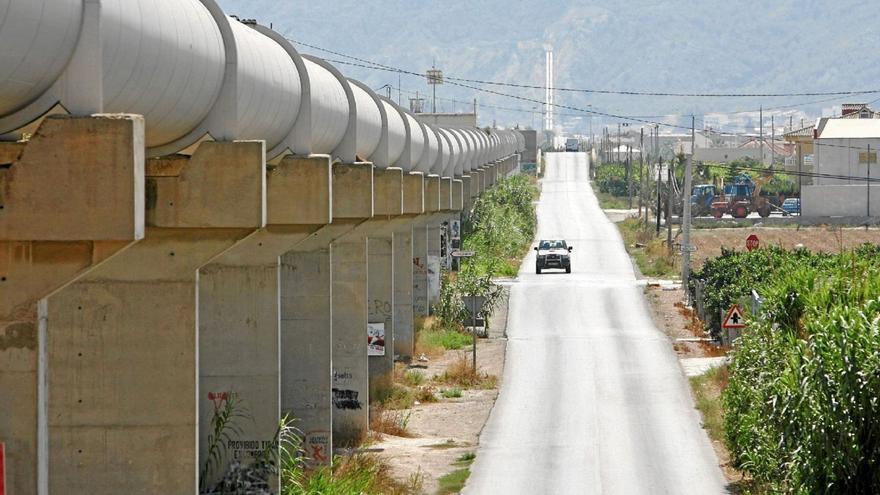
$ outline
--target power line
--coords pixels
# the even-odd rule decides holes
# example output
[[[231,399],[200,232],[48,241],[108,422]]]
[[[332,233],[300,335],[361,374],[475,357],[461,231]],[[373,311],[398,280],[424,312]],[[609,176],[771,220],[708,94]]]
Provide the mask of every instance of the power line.
[[[350,56],[293,40],[288,38],[289,41],[364,63],[358,63],[341,60],[326,59],[328,62],[359,67],[376,70],[380,70],[411,75],[422,78],[427,77],[422,74]],[[609,118],[677,129],[690,130],[689,126],[678,125],[641,118],[588,109],[567,105],[552,103],[553,107]],[[535,99],[474,86],[454,81],[448,81],[449,84],[481,92],[541,105],[545,105],[545,102]],[[829,143],[819,143],[814,141],[812,146],[858,150],[863,150],[867,148],[857,146],[837,145]],[[746,134],[723,132],[714,132],[715,135],[737,137],[753,137]],[[872,101],[880,101],[879,98]]]
[[[724,98],[742,97],[753,98],[759,97],[836,96],[840,97],[873,94],[880,94],[880,89],[849,91],[771,93],[696,93],[618,90],[554,87],[553,91],[630,96],[678,97],[701,97]],[[370,61],[293,39],[287,38],[291,42],[327,53],[393,71],[424,77],[426,75]],[[547,86],[539,85],[533,85],[445,76],[444,79],[457,82],[527,89],[546,90]]]

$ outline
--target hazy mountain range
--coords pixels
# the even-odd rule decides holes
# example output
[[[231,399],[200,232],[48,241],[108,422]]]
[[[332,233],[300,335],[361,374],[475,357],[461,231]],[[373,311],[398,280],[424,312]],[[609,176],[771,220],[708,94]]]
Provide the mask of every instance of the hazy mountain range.
[[[697,92],[782,93],[880,89],[880,9],[872,2],[850,0],[704,1],[570,1],[552,0],[527,2],[494,0],[480,1],[446,0],[335,1],[219,0],[226,12],[260,21],[299,41],[391,66],[422,72],[435,63],[449,76],[543,86],[545,44],[555,48],[557,87],[660,92]],[[796,110],[812,116],[833,105],[851,101],[865,102],[880,98],[880,93],[839,98],[808,96],[777,98],[695,98],[628,96],[558,92],[556,103],[617,114],[653,116],[646,120],[661,120],[654,115],[724,112],[810,103],[776,115],[782,119]],[[537,103],[488,94],[447,84],[438,88],[438,97],[480,101],[480,123],[539,125],[540,117],[530,115]],[[364,80],[376,89],[387,84],[398,87],[398,74],[338,64],[345,74]],[[491,90],[543,101],[543,90],[485,86]],[[575,110],[558,109],[560,122],[586,132],[589,119],[574,120]],[[430,92],[423,79],[404,75],[400,85],[404,90]],[[300,46],[300,51],[343,61],[339,56]],[[452,102],[440,100],[440,110],[452,111]],[[618,121],[607,118],[593,120],[594,126]],[[490,105],[523,110],[501,110]],[[404,102],[411,95],[402,92]]]

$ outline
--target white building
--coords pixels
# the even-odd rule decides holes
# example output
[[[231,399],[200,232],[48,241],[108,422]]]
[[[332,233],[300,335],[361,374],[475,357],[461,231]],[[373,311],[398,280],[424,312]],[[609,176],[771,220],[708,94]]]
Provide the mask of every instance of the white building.
[[[817,174],[813,186],[804,186],[802,196],[804,216],[880,216],[880,183],[871,183],[869,192],[868,177],[880,179],[876,151],[880,146],[880,119],[868,118],[824,118],[819,120],[814,132],[814,169]],[[868,210],[868,195],[871,203]]]

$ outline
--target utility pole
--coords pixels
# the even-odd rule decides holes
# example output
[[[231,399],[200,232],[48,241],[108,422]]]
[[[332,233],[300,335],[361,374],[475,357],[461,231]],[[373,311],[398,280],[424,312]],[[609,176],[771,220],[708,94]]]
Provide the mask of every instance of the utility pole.
[[[692,148],[690,156],[686,159],[683,192],[683,204],[682,227],[683,236],[682,251],[682,283],[689,301],[688,281],[690,274],[690,234],[691,212],[691,203],[690,199],[692,183],[692,163],[694,158],[695,148],[695,116],[692,114]]]
[[[639,183],[640,187],[638,199],[639,199],[638,205],[639,211],[639,218],[641,217],[643,205],[645,187],[644,186],[644,130],[643,126],[640,130],[640,149],[639,156],[640,160],[639,169]],[[645,216],[647,222],[647,210]]]
[[[771,168],[775,162],[775,116],[771,114],[771,142],[770,146],[771,154]]]
[[[673,193],[674,195],[673,187],[674,173],[673,175],[674,160],[671,160],[668,165],[667,169],[667,209],[666,214],[667,236],[667,243],[668,253],[670,257],[673,255],[672,240],[672,223]]]
[[[620,160],[621,137],[621,125],[622,124],[618,123],[617,142],[616,160],[619,164]]]
[[[797,149],[798,159],[798,195],[800,207],[798,209],[798,215],[800,216],[802,206],[802,190],[803,174],[802,170],[803,166],[803,157],[802,144],[799,140]]]
[[[871,147],[869,143],[867,146],[867,158],[866,162],[867,174],[867,216],[870,220],[871,212],[870,206],[871,198],[871,194],[870,196],[871,188],[871,166],[872,162],[871,151]]]
[[[661,219],[661,191],[662,183],[661,185],[662,163],[662,157],[659,157],[658,163],[657,180],[656,188],[657,190],[657,196],[656,219],[656,235],[659,236],[660,235]]]
[[[764,129],[763,124],[763,109],[761,105],[759,112],[760,128],[759,134],[760,138],[760,160],[761,164],[764,164],[764,157],[763,152],[764,146],[763,133]]]
[[[627,156],[627,163],[626,167],[627,175],[628,201],[628,206],[630,210],[633,208],[633,178],[632,155],[632,150],[629,146]]]

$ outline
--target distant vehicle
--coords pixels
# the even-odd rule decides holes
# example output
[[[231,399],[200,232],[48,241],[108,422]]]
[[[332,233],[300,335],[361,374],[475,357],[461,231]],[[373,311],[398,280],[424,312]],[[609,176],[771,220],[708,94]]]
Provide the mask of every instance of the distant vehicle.
[[[565,144],[565,152],[578,152],[580,143],[578,139],[574,138],[567,138]]]
[[[571,273],[571,258],[570,254],[573,248],[572,246],[568,246],[565,240],[540,240],[538,246],[534,248],[537,252],[536,261],[536,274],[541,274],[542,270],[550,268],[560,269],[564,269],[566,273]]]
[[[800,215],[800,198],[786,198],[781,207],[783,211],[790,215]]]
[[[758,212],[762,218],[769,217],[773,206],[759,194],[762,188],[772,177],[772,172],[753,180],[748,174],[739,175],[732,184],[726,184],[722,196],[716,198],[712,205],[713,214],[716,218],[720,218],[725,214],[729,214],[736,218],[745,218],[752,212]]]
[[[710,184],[702,184],[693,187],[691,196],[692,214],[694,216],[703,216],[712,212],[712,207],[716,194],[716,189],[714,185]]]

